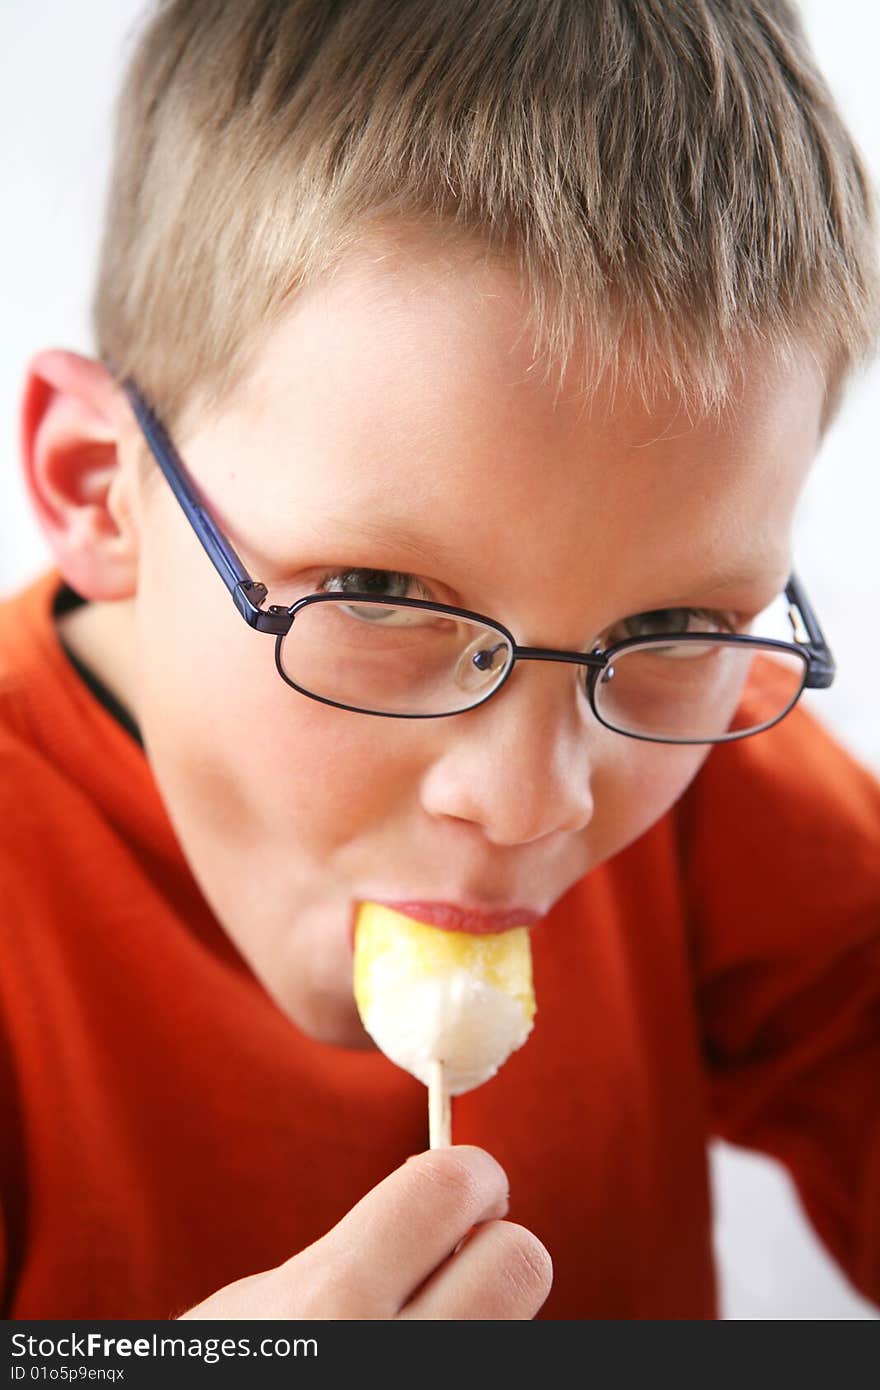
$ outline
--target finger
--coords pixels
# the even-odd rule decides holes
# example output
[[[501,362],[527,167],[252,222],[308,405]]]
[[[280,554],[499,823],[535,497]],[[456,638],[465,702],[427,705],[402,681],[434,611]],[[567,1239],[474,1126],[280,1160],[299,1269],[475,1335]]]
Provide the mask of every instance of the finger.
[[[359,1290],[365,1317],[393,1317],[428,1276],[448,1257],[473,1225],[504,1215],[508,1207],[508,1182],[503,1168],[484,1150],[471,1146],[456,1146],[423,1153],[410,1159],[363,1198],[325,1237],[310,1249],[316,1271],[332,1269],[335,1289]]]
[[[398,1315],[402,1319],[429,1320],[521,1320],[533,1318],[546,1300],[552,1284],[552,1261],[545,1247],[529,1230],[513,1223],[495,1220],[478,1228],[461,1247],[422,1287]]]

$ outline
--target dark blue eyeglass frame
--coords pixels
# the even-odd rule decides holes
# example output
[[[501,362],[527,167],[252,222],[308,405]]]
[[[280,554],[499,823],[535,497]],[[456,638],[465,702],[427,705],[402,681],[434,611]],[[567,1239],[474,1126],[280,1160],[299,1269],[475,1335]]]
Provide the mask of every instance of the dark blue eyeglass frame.
[[[251,628],[276,636],[276,667],[287,684],[319,702],[354,712],[399,719],[442,718],[474,709],[501,691],[519,660],[565,661],[586,668],[585,684],[592,709],[598,721],[620,735],[652,742],[697,743],[720,742],[761,732],[772,724],[711,740],[666,739],[626,731],[606,722],[596,707],[594,692],[598,675],[628,648],[675,643],[706,643],[707,633],[667,633],[626,639],[607,648],[585,653],[518,645],[504,624],[468,609],[417,599],[395,598],[392,606],[425,609],[464,618],[498,631],[510,645],[512,656],[506,675],[482,700],[450,714],[401,714],[367,710],[327,699],[297,685],[285,674],[280,661],[280,641],[289,631],[298,612],[307,605],[324,602],[390,603],[374,595],[357,593],[317,593],[304,596],[290,607],[271,605],[265,610],[261,606],[268,595],[267,586],[251,577],[230,542],[213,521],[164,425],[131,378],[122,384],[146,443],[211,561],[229,591],[237,609]],[[757,639],[738,634],[711,634],[712,641],[793,654],[804,663],[804,681],[796,697],[773,723],[788,714],[805,688],[830,688],[836,673],[835,662],[812,606],[793,572],[784,589],[795,639],[791,642],[768,638]]]

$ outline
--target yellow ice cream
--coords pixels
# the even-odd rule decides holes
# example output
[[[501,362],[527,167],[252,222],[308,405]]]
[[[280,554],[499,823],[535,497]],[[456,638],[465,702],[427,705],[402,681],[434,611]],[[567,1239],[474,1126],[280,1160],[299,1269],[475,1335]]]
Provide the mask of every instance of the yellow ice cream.
[[[363,1025],[386,1056],[428,1085],[431,1061],[442,1061],[449,1095],[459,1095],[487,1081],[528,1037],[536,1009],[532,979],[530,939],[525,926],[483,936],[442,929],[413,920],[390,908],[365,902],[358,911],[354,944],[354,994]]]

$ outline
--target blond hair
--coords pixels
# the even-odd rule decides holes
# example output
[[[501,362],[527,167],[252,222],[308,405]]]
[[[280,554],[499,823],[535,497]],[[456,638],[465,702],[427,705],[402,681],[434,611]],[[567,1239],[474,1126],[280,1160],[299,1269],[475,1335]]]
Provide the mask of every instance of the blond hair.
[[[141,33],[123,90],[95,307],[98,347],[121,376],[133,375],[170,421],[194,398],[217,400],[243,371],[255,342],[298,289],[328,269],[377,218],[424,218],[516,261],[529,296],[537,354],[561,363],[585,333],[594,380],[610,370],[648,389],[654,380],[704,409],[722,401],[738,359],[749,345],[764,344],[783,354],[799,343],[809,343],[836,381],[872,348],[878,326],[878,289],[871,202],[865,170],[808,50],[795,11],[783,0],[203,0],[164,0]]]

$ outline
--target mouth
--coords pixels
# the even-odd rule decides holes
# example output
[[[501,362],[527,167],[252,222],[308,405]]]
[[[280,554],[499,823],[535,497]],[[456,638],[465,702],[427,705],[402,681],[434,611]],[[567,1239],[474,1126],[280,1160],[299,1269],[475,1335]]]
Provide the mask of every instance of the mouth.
[[[470,934],[484,934],[500,932],[523,926],[533,926],[541,920],[542,914],[524,907],[517,907],[489,912],[448,902],[416,900],[397,901],[377,900],[384,905],[415,920],[447,930],[466,932]]]
[[[370,900],[419,922],[449,931],[457,931],[475,935],[481,935],[504,932],[517,927],[531,927],[540,922],[545,914],[525,907],[506,908],[489,911],[454,903],[423,900],[389,900],[376,898]],[[360,905],[357,901],[352,904],[351,923],[351,940],[353,945],[355,923]]]

